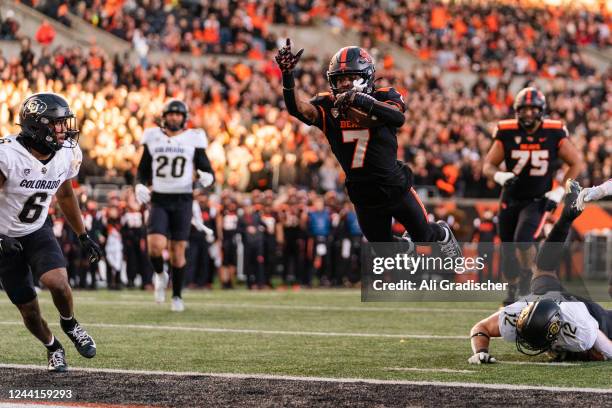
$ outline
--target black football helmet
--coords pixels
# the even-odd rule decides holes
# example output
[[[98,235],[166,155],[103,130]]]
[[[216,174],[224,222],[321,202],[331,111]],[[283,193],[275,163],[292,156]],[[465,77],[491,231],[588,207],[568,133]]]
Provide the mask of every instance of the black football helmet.
[[[163,129],[167,129],[171,131],[178,131],[184,128],[188,119],[188,109],[185,103],[179,100],[174,99],[166,103],[162,111],[161,126]],[[183,115],[183,119],[181,123],[177,125],[173,125],[166,122],[166,115],[169,113],[179,113]]]
[[[59,150],[64,147],[71,148],[75,147],[78,142],[79,131],[75,114],[70,108],[68,102],[60,95],[53,93],[38,93],[30,96],[23,102],[19,114],[19,118],[21,129],[20,135],[25,139],[30,146],[41,153],[46,154]],[[65,140],[59,143],[55,130],[55,124],[62,121],[66,123]]]
[[[516,327],[517,334],[516,339],[517,350],[522,353],[528,355],[538,355],[551,349],[552,345],[559,335],[561,330],[560,306],[553,299],[543,299],[532,303],[522,310],[517,320]]]
[[[340,90],[337,87],[337,80],[338,76],[355,74],[361,76],[366,82],[365,93],[372,93],[374,89],[374,82],[375,66],[372,58],[367,51],[362,48],[355,46],[349,46],[341,49],[333,56],[330,62],[327,74],[328,81],[333,94],[337,94]]]
[[[513,106],[517,118],[522,127],[529,129],[533,128],[537,121],[541,121],[545,114],[547,105],[546,103],[546,99],[543,93],[534,87],[528,87],[523,89],[516,95]],[[521,112],[521,108],[528,106],[539,108],[539,112],[534,119],[525,117]]]

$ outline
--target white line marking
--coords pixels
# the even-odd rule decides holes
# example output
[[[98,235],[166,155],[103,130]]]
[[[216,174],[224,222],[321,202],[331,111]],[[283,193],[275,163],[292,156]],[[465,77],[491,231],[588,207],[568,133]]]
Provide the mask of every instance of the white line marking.
[[[421,372],[444,373],[474,373],[477,371],[471,370],[463,370],[443,368],[428,368],[406,367],[389,367],[384,370],[395,371],[408,371]]]
[[[558,392],[572,392],[606,394],[612,394],[612,388],[607,389],[599,388],[560,387],[548,386],[540,386],[505,384],[499,384],[495,383],[487,384],[464,382],[420,381],[398,380],[388,380],[353,378],[306,377],[279,375],[257,374],[219,373],[184,372],[153,371],[95,368],[88,368],[70,367],[70,371],[83,372],[126,374],[156,375],[167,376],[187,376],[210,377],[232,379],[255,379],[312,382],[349,383],[357,383],[399,385],[434,386],[469,388],[481,388],[497,390],[501,389],[506,390],[532,390]],[[30,369],[46,371],[46,366],[10,364],[0,364],[0,368]]]
[[[579,363],[559,362],[539,362],[517,361],[507,361],[503,360],[505,361],[497,361],[497,363],[513,365],[531,365],[554,366],[578,366],[583,365]]]
[[[214,308],[257,309],[284,310],[315,311],[329,311],[372,312],[405,312],[412,313],[416,312],[447,313],[461,313],[484,312],[493,313],[496,309],[468,309],[446,308],[426,308],[413,307],[401,308],[385,307],[323,306],[290,305],[238,303],[193,302],[187,298],[185,302],[187,306],[209,307]],[[83,298],[74,298],[78,304],[83,304],[120,305],[131,305],[149,307],[157,305],[152,301],[124,300],[115,301],[109,300],[94,300],[90,297],[83,301]],[[51,299],[38,299],[42,303],[52,303]]]
[[[85,323],[85,327],[113,328],[130,329],[150,330],[173,331],[201,332],[216,333],[264,334],[275,335],[335,337],[354,337],[377,338],[422,339],[455,340],[467,340],[468,336],[433,335],[427,334],[380,334],[372,333],[338,332],[295,331],[264,330],[254,329],[211,328],[207,327],[148,325],[124,324],[90,323]],[[1,321],[0,325],[23,325],[23,322],[17,321]],[[60,326],[56,323],[51,323],[50,326]]]

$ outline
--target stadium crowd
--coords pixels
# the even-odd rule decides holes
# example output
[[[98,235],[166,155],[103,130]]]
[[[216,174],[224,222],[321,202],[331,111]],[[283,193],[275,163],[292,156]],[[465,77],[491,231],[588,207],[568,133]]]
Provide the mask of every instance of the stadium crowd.
[[[568,8],[537,5],[533,2],[485,1],[474,2],[446,1],[396,1],[296,0],[287,2],[231,0],[196,2],[128,1],[119,0],[108,2],[86,1],[47,1],[38,3],[37,8],[69,26],[66,14],[69,10],[91,23],[135,44],[145,43],[148,49],[188,52],[194,55],[213,54],[238,54],[261,60],[276,44],[276,37],[267,30],[270,23],[297,25],[327,24],[339,30],[352,29],[359,33],[364,47],[389,43],[396,43],[421,58],[449,70],[471,70],[499,76],[506,72],[521,74],[538,74],[544,77],[584,77],[593,73],[593,68],[578,54],[578,46],[609,47],[612,43],[612,15],[603,3],[599,14],[578,5]]]

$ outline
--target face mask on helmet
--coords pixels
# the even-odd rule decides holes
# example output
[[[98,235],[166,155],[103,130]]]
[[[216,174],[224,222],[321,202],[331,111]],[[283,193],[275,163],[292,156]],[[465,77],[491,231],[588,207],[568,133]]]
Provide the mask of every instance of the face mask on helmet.
[[[545,299],[531,304],[522,310],[517,320],[516,327],[516,346],[518,351],[524,354],[534,356],[545,352],[551,349],[553,344],[559,336],[561,327],[560,308],[558,304],[550,299]]]
[[[19,113],[21,130],[20,134],[27,146],[43,154],[49,154],[64,147],[69,148],[75,147],[78,143],[79,132],[76,118],[65,99],[54,93],[40,93],[27,98]]]
[[[520,91],[515,98],[514,106],[515,113],[520,125],[526,129],[532,129],[537,126],[538,123],[541,122],[544,116],[546,108],[546,100],[544,95],[537,89],[533,87],[528,87]]]
[[[188,115],[188,111],[186,105],[182,101],[174,100],[167,103],[164,107],[162,112],[161,127],[170,131],[176,132],[182,130],[185,126],[187,121]],[[176,118],[168,118],[173,113],[181,115],[181,119],[177,120]]]
[[[338,94],[354,88],[358,92],[372,93],[374,90],[374,79],[375,69],[372,57],[364,50],[358,47],[353,46],[351,47],[346,47],[337,52],[332,58],[330,62],[327,74],[328,81],[333,94]],[[347,76],[354,76],[351,86],[342,86],[340,79]]]

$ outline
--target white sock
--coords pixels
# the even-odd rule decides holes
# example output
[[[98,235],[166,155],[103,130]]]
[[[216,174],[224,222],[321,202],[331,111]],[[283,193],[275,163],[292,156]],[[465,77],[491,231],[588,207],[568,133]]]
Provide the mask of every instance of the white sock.
[[[45,347],[50,347],[55,342],[55,338],[53,334],[52,337],[52,338],[50,343],[46,344],[45,345],[44,343]]]

